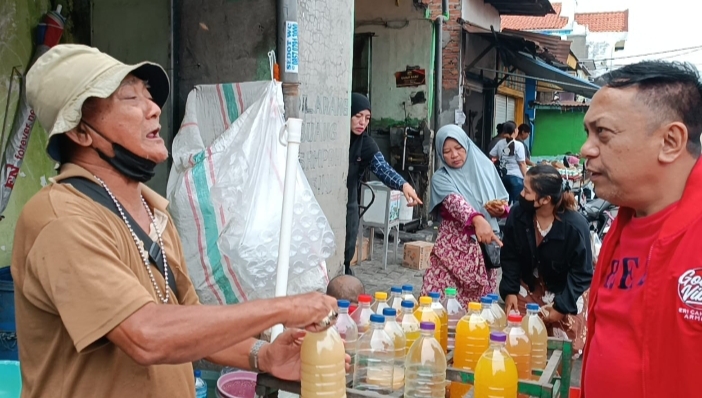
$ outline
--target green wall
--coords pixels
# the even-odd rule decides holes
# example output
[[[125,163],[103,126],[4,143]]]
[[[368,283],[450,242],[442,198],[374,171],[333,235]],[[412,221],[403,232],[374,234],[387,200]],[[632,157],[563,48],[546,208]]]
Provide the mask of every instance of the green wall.
[[[9,113],[5,115],[12,68],[17,67],[23,74],[34,52],[34,29],[44,13],[50,9],[50,0],[5,0],[0,2],[0,36],[2,40],[0,47],[0,123],[5,122],[5,135],[10,133],[19,95],[19,79],[15,78],[9,100]],[[47,139],[46,133],[37,122],[33,128],[26,156],[4,215],[4,219],[0,223],[0,267],[9,266],[16,222],[23,205],[54,175],[54,164],[45,154],[45,147]],[[3,137],[5,141],[1,142],[3,152],[7,138]]]
[[[580,110],[565,110],[537,109],[534,123],[535,129],[533,141],[532,156],[547,156],[562,155],[568,152],[579,153],[582,145],[585,141],[586,137],[583,126],[583,122],[586,109]]]

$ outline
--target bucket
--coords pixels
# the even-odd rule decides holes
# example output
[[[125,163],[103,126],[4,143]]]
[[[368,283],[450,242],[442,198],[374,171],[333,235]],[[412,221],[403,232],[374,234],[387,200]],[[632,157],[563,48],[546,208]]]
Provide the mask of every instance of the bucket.
[[[15,316],[14,293],[14,287],[12,277],[10,271],[10,267],[4,267],[0,269],[0,360],[7,360],[18,361],[18,355]]]
[[[407,199],[402,194],[400,201],[400,209],[399,220],[402,221],[412,221],[413,219],[413,214],[414,208],[412,207],[407,206],[408,204]]]
[[[22,384],[19,361],[0,361],[0,398],[19,398],[20,396]]]
[[[217,382],[217,398],[254,398],[257,379],[257,373],[244,371],[237,371],[222,375]]]

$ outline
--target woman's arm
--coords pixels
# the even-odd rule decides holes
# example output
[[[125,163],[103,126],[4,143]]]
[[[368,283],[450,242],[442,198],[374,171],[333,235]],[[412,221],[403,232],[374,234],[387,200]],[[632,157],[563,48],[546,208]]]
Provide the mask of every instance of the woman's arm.
[[[453,193],[447,196],[442,203],[444,213],[445,212],[452,218],[461,223],[467,230],[467,232],[472,233],[471,230],[473,227],[473,219],[477,216],[482,216],[482,214],[471,206],[461,195]]]
[[[525,150],[524,144],[520,142],[515,140],[515,157],[521,172],[524,178],[526,176],[527,170]]]
[[[580,297],[590,286],[593,274],[592,254],[588,231],[580,231],[572,235],[577,241],[568,246],[575,247],[570,258],[568,266],[568,272],[566,285],[563,291],[555,296],[554,301],[553,308],[562,314],[578,314],[577,302]],[[584,232],[588,234],[583,236]]]
[[[370,164],[370,169],[384,184],[392,189],[399,190],[403,190],[403,186],[408,182],[390,166],[384,158],[381,152],[376,152],[373,157]]]

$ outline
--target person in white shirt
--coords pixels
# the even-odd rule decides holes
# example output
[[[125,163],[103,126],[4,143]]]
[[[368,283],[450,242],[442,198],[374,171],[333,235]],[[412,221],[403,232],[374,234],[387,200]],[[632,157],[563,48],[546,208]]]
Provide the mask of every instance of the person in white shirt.
[[[490,152],[490,156],[499,160],[498,166],[504,185],[508,192],[510,204],[516,202],[523,189],[523,181],[527,171],[526,160],[526,156],[524,144],[517,139],[518,132],[516,123],[511,120],[503,124],[502,133],[507,135],[507,138],[500,140]]]

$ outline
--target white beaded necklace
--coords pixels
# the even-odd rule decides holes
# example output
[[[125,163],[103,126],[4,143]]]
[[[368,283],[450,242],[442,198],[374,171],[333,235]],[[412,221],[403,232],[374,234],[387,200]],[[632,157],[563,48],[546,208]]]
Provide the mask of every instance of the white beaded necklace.
[[[536,220],[537,228],[542,237],[545,237],[550,231],[553,225],[553,221],[546,229],[542,229],[538,220],[537,218]]]
[[[168,303],[170,299],[170,292],[167,284],[168,278],[168,266],[165,248],[163,241],[161,232],[157,227],[155,218],[142,195],[140,195],[143,204],[151,220],[151,222],[158,237],[158,243],[161,249],[164,267],[165,297],[163,295],[153,275],[150,262],[147,251],[143,246],[143,242],[138,238],[126,216],[121,205],[103,180],[96,176],[95,177],[111,198],[119,212],[131,235],[139,251],[156,293],[160,301],[164,304]]]

